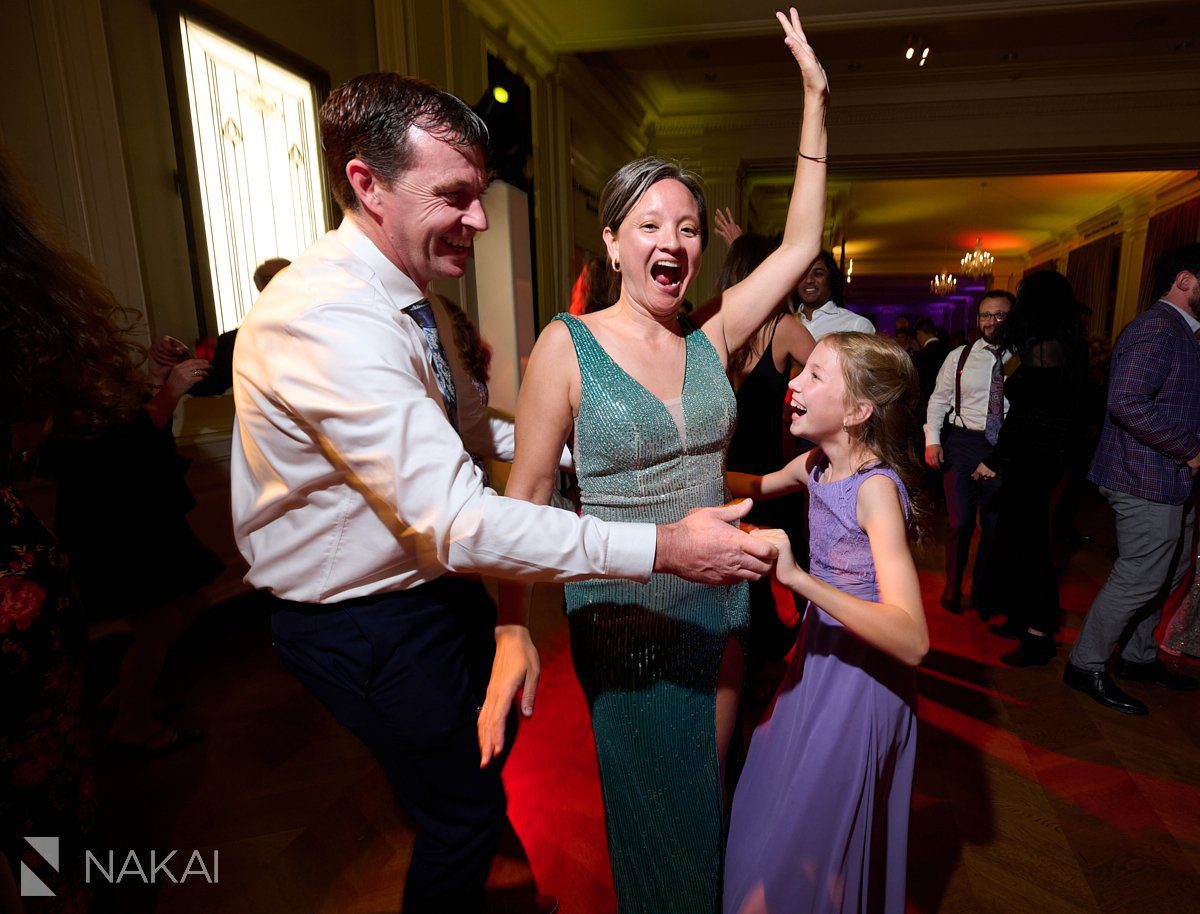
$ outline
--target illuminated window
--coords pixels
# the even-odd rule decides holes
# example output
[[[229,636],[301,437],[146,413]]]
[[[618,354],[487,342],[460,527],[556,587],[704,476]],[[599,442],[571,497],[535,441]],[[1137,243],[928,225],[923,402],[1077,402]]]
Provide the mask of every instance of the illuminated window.
[[[203,222],[218,333],[238,327],[257,294],[251,277],[257,264],[274,257],[293,259],[327,230],[326,201],[316,133],[317,95],[310,81],[182,15],[179,21]]]

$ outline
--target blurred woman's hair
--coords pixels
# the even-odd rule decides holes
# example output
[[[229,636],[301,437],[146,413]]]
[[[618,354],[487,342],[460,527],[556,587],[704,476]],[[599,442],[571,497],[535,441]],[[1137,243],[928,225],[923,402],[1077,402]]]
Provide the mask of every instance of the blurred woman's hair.
[[[454,301],[448,297],[439,295],[439,300],[444,306],[452,321],[455,346],[461,357],[462,363],[468,374],[479,384],[486,388],[490,378],[490,366],[492,358],[492,350],[490,345],[482,339],[479,329],[466,312]]]
[[[1056,340],[1061,342],[1082,339],[1081,309],[1070,283],[1064,275],[1055,271],[1040,271],[1026,276],[1018,286],[1010,314],[1000,327],[999,344],[1010,349],[1021,350],[1034,341]]]
[[[8,424],[52,418],[56,435],[82,438],[132,420],[143,401],[147,381],[138,369],[146,352],[133,336],[141,314],[119,304],[88,262],[53,239],[37,221],[7,156],[0,152],[0,423]]]

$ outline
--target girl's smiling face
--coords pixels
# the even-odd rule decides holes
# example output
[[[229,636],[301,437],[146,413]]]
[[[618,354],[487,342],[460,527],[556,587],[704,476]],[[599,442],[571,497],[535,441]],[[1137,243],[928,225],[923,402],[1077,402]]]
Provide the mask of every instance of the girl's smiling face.
[[[623,294],[657,317],[674,316],[690,283],[698,272],[701,258],[701,231],[697,204],[687,187],[675,179],[664,179],[653,184],[637,201],[622,221],[615,235],[606,227],[604,237],[610,259],[619,264]]]
[[[813,350],[801,373],[789,383],[790,394],[789,403],[793,410],[789,429],[793,436],[806,438],[819,444],[843,432],[845,426],[856,418],[846,401],[846,388],[838,349],[823,340]]]

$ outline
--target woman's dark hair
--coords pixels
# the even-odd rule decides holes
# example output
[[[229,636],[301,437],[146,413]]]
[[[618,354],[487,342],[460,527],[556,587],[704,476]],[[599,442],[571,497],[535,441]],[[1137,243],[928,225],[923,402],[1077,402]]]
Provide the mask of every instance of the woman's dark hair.
[[[145,358],[145,350],[131,336],[141,317],[137,311],[120,305],[85,259],[49,239],[24,197],[8,157],[0,153],[0,424],[53,418],[56,435],[82,438],[134,419],[147,384],[137,368]]]
[[[872,411],[864,423],[850,428],[850,433],[862,446],[876,455],[882,464],[892,469],[901,478],[909,497],[909,530],[914,539],[921,539],[928,508],[923,497],[927,474],[916,445],[921,427],[918,406],[920,391],[918,374],[912,358],[899,344],[886,336],[859,332],[834,332],[821,339],[837,350],[848,400],[872,405]]]
[[[648,156],[630,162],[620,168],[608,181],[602,191],[599,203],[602,226],[615,234],[631,209],[650,187],[662,180],[673,179],[683,184],[691,194],[697,205],[701,238],[701,251],[706,248],[709,234],[705,198],[701,180],[697,174],[684,168],[677,162],[654,156]]]
[[[766,237],[749,232],[736,238],[731,245],[717,279],[717,291],[722,292],[739,283],[752,273],[778,246]],[[782,306],[786,299],[779,302],[780,306],[759,332],[753,335],[736,350],[730,353],[727,364],[727,371],[731,376],[742,371],[756,352],[762,348],[764,335],[776,325],[783,313]]]
[[[586,268],[586,278],[587,288],[584,313],[591,313],[606,309],[615,303],[619,295],[619,284],[616,274],[611,271],[605,258],[591,255]]]
[[[450,317],[453,325],[453,333],[455,345],[462,359],[463,365],[469,375],[485,388],[490,378],[490,368],[492,353],[490,345],[482,339],[478,327],[457,303],[445,296],[438,296]]]
[[[359,201],[345,174],[346,165],[353,157],[362,160],[387,185],[391,185],[411,164],[413,152],[408,130],[415,127],[444,142],[463,148],[478,148],[485,153],[489,140],[488,130],[481,118],[463,101],[427,82],[389,72],[360,75],[335,89],[322,105],[319,114],[321,140],[332,190],[343,210],[352,211],[359,209]]]
[[[1055,271],[1040,271],[1025,277],[1018,287],[1011,312],[1000,328],[998,341],[1000,346],[1021,351],[1033,341],[1057,340],[1061,342],[1081,338],[1080,309],[1071,285],[1065,276]]]

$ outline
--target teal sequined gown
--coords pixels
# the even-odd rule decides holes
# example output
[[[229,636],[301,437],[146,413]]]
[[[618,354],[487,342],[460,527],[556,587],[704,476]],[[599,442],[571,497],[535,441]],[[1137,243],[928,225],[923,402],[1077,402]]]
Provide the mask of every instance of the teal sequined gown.
[[[715,729],[715,697],[720,660],[730,634],[742,635],[749,622],[746,586],[711,587],[656,573],[648,583],[596,581],[567,585],[566,594],[573,662],[589,703],[599,761],[613,874],[620,911],[691,914],[720,911],[723,808]],[[577,318],[559,314],[573,336],[582,382],[574,450],[584,513],[612,521],[672,523],[696,508],[725,502],[724,460],[736,416],[736,402],[717,354],[703,332],[684,320],[686,367],[682,398],[684,440],[665,405],[619,367]]]

